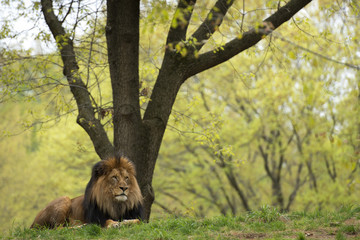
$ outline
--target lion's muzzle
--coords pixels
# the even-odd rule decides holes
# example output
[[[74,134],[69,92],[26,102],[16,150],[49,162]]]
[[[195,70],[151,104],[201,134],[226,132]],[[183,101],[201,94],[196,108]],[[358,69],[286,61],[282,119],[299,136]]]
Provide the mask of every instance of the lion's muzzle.
[[[115,196],[115,199],[118,201],[122,201],[123,202],[127,200],[128,199],[127,194],[126,196],[123,192],[123,194]]]

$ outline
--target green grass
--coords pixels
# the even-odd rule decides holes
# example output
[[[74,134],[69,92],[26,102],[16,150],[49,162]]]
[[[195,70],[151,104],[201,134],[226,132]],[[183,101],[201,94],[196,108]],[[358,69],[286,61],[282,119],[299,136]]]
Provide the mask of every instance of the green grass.
[[[300,240],[321,239],[333,239],[337,240],[346,239],[355,239],[360,240],[360,207],[348,206],[341,208],[336,212],[322,212],[318,211],[309,213],[301,212],[295,212],[287,214],[282,214],[275,209],[264,205],[259,211],[250,212],[242,216],[232,217],[220,217],[200,219],[190,218],[173,218],[152,220],[150,223],[145,223],[129,226],[124,226],[117,229],[103,229],[96,225],[88,225],[81,228],[75,228],[73,229],[65,228],[53,230],[35,230],[22,227],[15,227],[9,230],[9,232],[0,237],[2,239],[102,239],[152,239],[156,240],[177,239],[270,239],[274,240],[285,239],[296,239]]]

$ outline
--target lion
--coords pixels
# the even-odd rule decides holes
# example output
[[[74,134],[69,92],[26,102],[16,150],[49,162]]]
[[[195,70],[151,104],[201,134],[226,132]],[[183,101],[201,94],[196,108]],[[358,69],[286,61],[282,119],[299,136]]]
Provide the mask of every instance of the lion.
[[[30,228],[38,228],[40,227],[53,228],[68,226],[72,227],[84,224],[97,224],[103,227],[117,227],[125,223],[130,223],[139,222],[143,217],[143,198],[136,179],[136,174],[134,164],[124,157],[112,157],[108,159],[100,161],[93,166],[91,178],[87,185],[84,195],[71,199],[66,196],[60,197],[51,202],[37,214]]]

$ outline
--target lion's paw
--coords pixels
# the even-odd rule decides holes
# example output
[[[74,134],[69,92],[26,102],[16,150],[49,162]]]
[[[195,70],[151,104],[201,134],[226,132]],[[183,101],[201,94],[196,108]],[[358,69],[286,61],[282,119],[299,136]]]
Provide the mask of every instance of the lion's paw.
[[[107,229],[108,228],[117,228],[121,226],[121,222],[117,221],[114,221],[110,219],[108,220],[107,220],[105,225]]]
[[[120,223],[123,225],[124,225],[139,224],[140,222],[140,220],[138,219],[131,219],[127,220],[124,220]]]
[[[107,229],[108,228],[118,228],[124,225],[140,224],[140,220],[138,219],[123,220],[122,222],[116,221],[110,219],[108,220],[107,220],[105,225]]]

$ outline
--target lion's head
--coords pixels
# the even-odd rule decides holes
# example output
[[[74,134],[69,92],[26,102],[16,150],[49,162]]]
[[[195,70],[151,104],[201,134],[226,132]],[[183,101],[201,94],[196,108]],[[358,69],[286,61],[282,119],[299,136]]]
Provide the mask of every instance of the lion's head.
[[[135,167],[126,157],[114,157],[106,160],[103,160],[94,165],[92,172],[92,176],[87,186],[85,193],[84,201],[85,219],[89,222],[102,222],[101,218],[109,217],[114,220],[121,220],[131,216],[127,216],[141,207],[142,203],[142,195],[136,179]],[[97,217],[100,220],[96,220]]]

